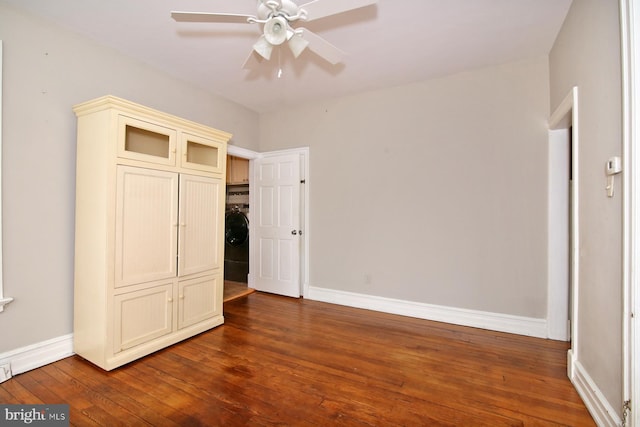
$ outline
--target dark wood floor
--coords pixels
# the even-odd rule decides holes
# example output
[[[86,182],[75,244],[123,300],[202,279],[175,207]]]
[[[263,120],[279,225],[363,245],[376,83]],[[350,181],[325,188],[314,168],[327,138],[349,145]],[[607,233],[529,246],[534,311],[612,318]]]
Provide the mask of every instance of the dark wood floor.
[[[226,324],[111,372],[104,372],[76,356],[16,376],[0,385],[0,403],[70,403],[72,425],[233,426],[319,426],[336,424],[354,426],[587,426],[595,425],[566,375],[566,343],[486,331],[303,300],[255,293],[224,304]]]

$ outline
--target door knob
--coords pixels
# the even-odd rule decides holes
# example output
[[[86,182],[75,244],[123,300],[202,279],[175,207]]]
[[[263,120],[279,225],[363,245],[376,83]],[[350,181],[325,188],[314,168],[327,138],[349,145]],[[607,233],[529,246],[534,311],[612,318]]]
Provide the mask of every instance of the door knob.
[[[297,230],[292,230],[291,233],[293,235],[297,235]]]

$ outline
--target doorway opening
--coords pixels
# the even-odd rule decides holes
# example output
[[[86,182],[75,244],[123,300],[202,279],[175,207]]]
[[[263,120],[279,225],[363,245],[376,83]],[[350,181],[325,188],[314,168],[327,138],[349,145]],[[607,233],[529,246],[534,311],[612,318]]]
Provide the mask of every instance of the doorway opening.
[[[250,158],[245,155],[234,155],[234,150],[230,150],[231,154],[227,154],[226,192],[225,197],[225,217],[224,280],[224,303],[247,295],[255,291],[249,285],[250,238],[249,234],[250,226]]]
[[[246,215],[249,225],[249,253],[247,282],[225,279],[225,302],[233,287],[247,293],[259,291],[304,298],[308,288],[309,260],[309,187],[308,183],[309,163],[309,148],[299,148],[260,153],[234,146],[228,146],[230,165],[235,159],[242,159],[246,162],[240,168],[248,168],[247,183],[233,177],[234,164],[228,172],[230,181],[227,192],[247,194],[229,194],[227,208],[236,209],[235,204],[241,205],[248,197],[248,203]]]
[[[548,244],[548,263],[549,267],[548,288],[548,309],[547,318],[549,338],[571,342],[568,360],[568,374],[572,379],[574,362],[577,358],[578,298],[579,285],[578,276],[578,261],[577,251],[579,246],[578,207],[579,165],[578,158],[579,141],[578,128],[578,88],[574,87],[551,116],[549,123],[549,171]]]

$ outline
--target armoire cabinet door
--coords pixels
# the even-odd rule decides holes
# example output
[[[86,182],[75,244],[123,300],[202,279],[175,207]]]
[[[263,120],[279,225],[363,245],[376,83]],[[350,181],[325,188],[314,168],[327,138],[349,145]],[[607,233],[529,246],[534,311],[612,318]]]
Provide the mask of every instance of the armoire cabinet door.
[[[176,277],[178,186],[178,173],[123,166],[118,166],[117,177],[115,255],[115,287],[118,287]]]
[[[215,275],[194,279],[186,280],[179,282],[178,301],[178,329],[183,328],[199,322],[213,317],[221,313],[222,303],[221,304],[222,290],[221,276]]]
[[[180,179],[179,238],[179,257],[178,276],[183,276],[215,269],[222,267],[220,261],[223,257],[219,252],[220,248],[219,241],[223,238],[218,231],[218,225],[222,220],[223,213],[220,201],[224,191],[224,185],[221,179],[181,174]]]
[[[116,295],[114,299],[115,322],[114,351],[116,353],[171,333],[173,328],[173,283],[167,283],[152,288]]]

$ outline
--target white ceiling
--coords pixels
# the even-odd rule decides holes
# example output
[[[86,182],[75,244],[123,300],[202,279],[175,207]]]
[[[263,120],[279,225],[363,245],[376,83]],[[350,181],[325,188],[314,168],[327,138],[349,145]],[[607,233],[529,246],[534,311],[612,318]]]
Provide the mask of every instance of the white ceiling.
[[[308,50],[295,60],[285,48],[279,62],[276,53],[256,70],[247,71],[241,68],[261,32],[257,24],[176,23],[170,16],[170,10],[256,14],[256,0],[0,0],[14,7],[44,17],[215,94],[223,96],[258,112],[365,91],[425,80],[472,69],[535,57],[549,53],[572,0],[379,0],[378,4],[307,23],[306,27],[348,53],[345,63],[333,67]],[[276,78],[279,65],[283,70],[283,77]],[[300,5],[310,0],[295,0]]]

